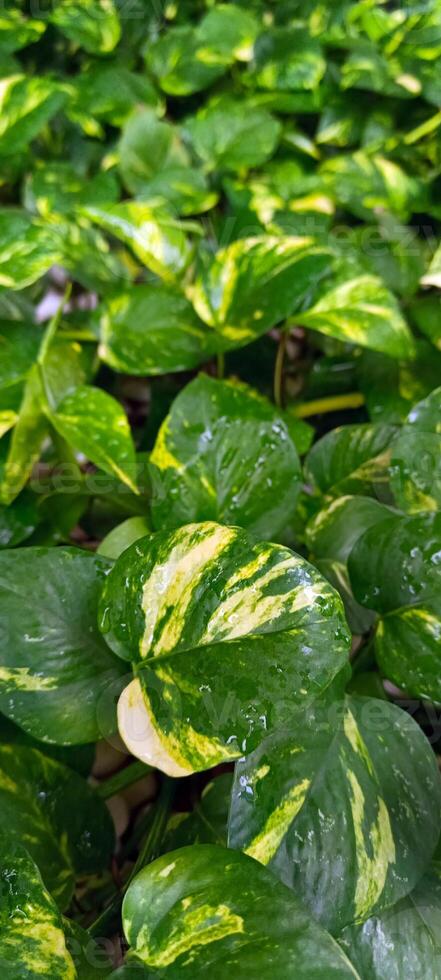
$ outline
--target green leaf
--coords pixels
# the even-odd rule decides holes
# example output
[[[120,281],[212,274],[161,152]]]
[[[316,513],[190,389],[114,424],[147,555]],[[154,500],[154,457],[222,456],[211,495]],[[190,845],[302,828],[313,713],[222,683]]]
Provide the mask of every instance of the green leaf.
[[[281,125],[267,110],[226,97],[211,102],[194,116],[187,119],[185,123],[185,129],[196,153],[210,170],[217,169],[236,171],[246,168],[259,166],[271,157],[277,146],[281,133]]]
[[[51,13],[51,20],[75,45],[79,45],[92,54],[106,54],[112,51],[120,40],[121,30],[118,15],[112,0],[58,0]]]
[[[439,657],[439,638],[441,626],[440,582],[441,514],[430,513],[419,516],[390,518],[366,531],[357,542],[349,557],[348,565],[351,583],[355,596],[361,604],[377,611],[381,616],[375,635],[375,652],[382,673],[400,687],[412,695],[441,700]]]
[[[186,298],[178,289],[164,285],[141,285],[133,289],[117,292],[105,300],[97,312],[100,322],[100,340],[99,353],[102,359],[116,371],[137,375],[158,375],[195,368],[218,352],[232,345],[200,321]]]
[[[390,465],[390,473],[391,487],[397,503],[401,510],[411,514],[441,509],[441,388],[437,388],[425,399],[417,404],[410,413],[406,423],[393,444]]]
[[[172,980],[197,980],[210,974],[216,980],[232,975],[239,980],[253,976],[265,980],[337,980],[357,976],[349,963],[328,934],[306,913],[296,897],[266,870],[245,856],[214,845],[197,845],[164,855],[140,873],[129,887],[123,905],[123,925],[128,942],[134,947],[137,956],[148,966],[159,969],[161,975]]]
[[[40,376],[36,364],[29,373],[25,387],[17,421],[13,430],[0,481],[0,502],[7,505],[11,503],[18,495],[25,485],[32,471],[34,464],[38,461],[43,444],[48,434],[49,426],[42,407],[44,402]]]
[[[259,29],[258,25],[252,14],[233,4],[218,4],[215,8],[211,9],[195,28],[188,26],[180,26],[169,29],[147,48],[147,65],[165,93],[176,96],[185,96],[205,89],[224,73],[235,60],[248,60],[252,52],[252,46]]]
[[[67,109],[68,116],[83,128],[87,135],[94,137],[104,137],[104,131],[101,122],[110,124],[115,127],[122,126],[130,113],[139,104],[152,106],[159,112],[164,110],[159,97],[150,80],[141,74],[136,74],[119,62],[107,63],[90,62],[87,72],[75,76],[75,84],[71,92],[71,100]]]
[[[149,534],[151,529],[146,518],[139,516],[134,516],[124,521],[111,530],[101,542],[97,550],[97,553],[107,558],[116,559],[132,544],[140,538]]]
[[[0,746],[0,796],[3,818],[3,832],[10,841],[25,845],[41,871],[45,884],[62,909],[68,905],[73,891],[75,875],[101,871],[109,864],[114,842],[114,835],[111,817],[102,800],[79,774],[33,748],[16,744]]]
[[[357,370],[358,382],[365,399],[370,418],[374,422],[386,423],[392,425],[400,424],[405,421],[413,405],[419,400],[424,398],[438,385],[441,374],[441,354],[424,340],[417,340],[415,344],[416,356],[413,360],[398,360],[370,351],[363,351],[357,359]]]
[[[61,260],[61,256],[59,244],[51,232],[50,228],[32,219],[23,211],[13,208],[1,208],[0,213],[0,289],[23,289],[42,277],[50,267]]]
[[[40,520],[37,509],[37,498],[25,490],[9,507],[0,506],[0,548],[14,547],[27,539],[34,531]]]
[[[257,537],[271,539],[278,536],[294,514],[300,486],[301,471],[297,452],[286,425],[275,408],[254,390],[236,382],[218,381],[201,374],[180,392],[159,431],[150,460],[150,471],[152,486],[152,518],[157,529],[178,527],[192,521],[215,520],[244,527]]]
[[[205,212],[214,207],[218,200],[218,193],[210,189],[207,179],[202,169],[198,169],[186,167],[173,167],[157,173],[150,181],[145,183],[138,197],[142,200],[162,199],[167,206],[180,215],[189,216]]]
[[[396,358],[410,358],[414,355],[413,339],[394,296],[377,276],[363,275],[346,281],[326,291],[312,307],[296,313],[296,322],[338,340],[370,348]]]
[[[350,926],[344,929],[338,938],[340,944],[364,980],[399,980],[403,977],[420,976],[427,980],[436,980],[439,976],[439,938],[441,923],[441,884],[439,876],[434,871],[425,875],[410,894],[382,913],[374,916],[359,926]]]
[[[317,39],[312,37],[308,29],[301,26],[288,28],[284,26],[265,32],[257,41],[254,51],[254,61],[251,67],[251,79],[257,87],[269,90],[305,90],[314,89],[319,83],[325,72],[326,64],[320,43]]]
[[[136,458],[128,420],[121,405],[108,393],[88,385],[82,385],[63,398],[50,418],[56,429],[67,442],[105,472],[114,474],[135,493],[138,493],[136,482]]]
[[[189,156],[181,140],[178,129],[167,122],[159,120],[152,109],[145,108],[135,110],[126,121],[117,148],[119,169],[124,185],[133,194],[142,192],[149,181],[157,174],[173,167],[189,167],[190,163]]]
[[[394,515],[392,510],[371,497],[344,495],[333,500],[310,520],[305,530],[306,541],[315,558],[325,559],[329,558],[345,563],[355,543],[365,530],[388,517]]]
[[[43,21],[35,19],[26,18],[19,9],[11,10],[2,9],[0,19],[0,52],[2,56],[11,53],[39,40],[45,30],[45,25]]]
[[[43,75],[34,78],[18,73],[1,79],[0,88],[0,136],[1,144],[0,157],[6,157],[23,152],[27,146],[37,135],[62,106],[66,98],[66,92],[60,84]]]
[[[112,974],[112,968],[108,954],[108,943],[99,946],[91,936],[89,932],[85,930],[74,920],[63,917],[62,922],[66,941],[66,945],[74,963],[78,980],[106,980]]]
[[[382,700],[347,697],[344,702],[314,706],[306,717],[294,715],[286,730],[267,739],[250,757],[237,762],[229,820],[229,845],[240,849],[263,864],[290,886],[314,917],[334,935],[349,923],[365,921],[375,910],[385,909],[411,890],[428,865],[440,833],[441,782],[431,746],[415,722],[400,709]]]
[[[437,349],[441,351],[441,327],[440,304],[438,293],[430,293],[425,296],[419,296],[412,304],[409,311],[409,315],[414,321],[421,333],[425,335]]]
[[[287,317],[305,301],[319,281],[330,270],[331,254],[329,250],[320,246],[311,238],[265,236],[261,237],[240,239],[217,252],[208,269],[201,271],[194,284],[187,291],[200,317],[230,341],[240,346],[254,339]]]
[[[305,476],[320,493],[336,497],[342,494],[362,494],[381,497],[384,502],[388,502],[387,486],[389,478],[387,469],[390,457],[390,446],[396,431],[392,426],[362,423],[341,426],[334,429],[321,438],[311,449],[305,461]]]
[[[137,259],[154,273],[169,282],[174,282],[184,272],[192,257],[192,247],[185,235],[185,226],[180,222],[175,220],[163,206],[131,201],[104,207],[89,206],[82,209],[83,214],[110,234],[130,247]]]
[[[35,210],[45,218],[51,218],[54,212],[65,214],[71,213],[77,206],[84,206],[96,204],[110,204],[118,198],[118,185],[115,175],[111,172],[100,172],[92,177],[78,171],[68,162],[57,161],[50,164],[46,162],[38,167],[28,176],[25,187],[25,204],[28,210]]]
[[[20,321],[0,321],[0,388],[5,388],[16,383],[24,378],[35,360],[42,334],[34,324]]]
[[[0,553],[0,604],[3,622],[0,651],[0,710],[34,737],[61,745],[80,744],[93,741],[102,736],[99,708],[100,700],[111,686],[116,684],[122,672],[121,665],[112,655],[102,640],[96,625],[97,604],[104,578],[111,564],[105,560],[74,548],[57,549],[35,547]]]
[[[73,961],[66,945],[61,916],[53,900],[44,885],[38,868],[26,850],[18,843],[8,842],[2,849],[0,868],[0,960],[4,980],[16,980],[17,976],[22,980],[34,980],[38,977],[49,977],[53,980],[76,980],[77,976]]]
[[[349,155],[340,155],[326,161],[320,171],[327,182],[328,188],[335,196],[339,204],[358,217],[369,220],[377,208],[391,213],[401,220],[406,221],[415,209],[420,206],[418,199],[422,192],[417,179],[406,174],[397,163],[378,155],[371,156],[361,150]]]
[[[254,543],[243,530],[209,522],[189,525],[176,531],[157,533],[134,544],[117,561],[103,589],[100,613],[101,631],[112,649],[121,657],[135,661],[136,679],[123,691],[118,708],[120,733],[133,754],[173,775],[185,775],[236,758],[256,746],[268,730],[282,724],[297,703],[305,706],[329,685],[346,663],[348,638],[340,598],[312,566],[283,546]]]

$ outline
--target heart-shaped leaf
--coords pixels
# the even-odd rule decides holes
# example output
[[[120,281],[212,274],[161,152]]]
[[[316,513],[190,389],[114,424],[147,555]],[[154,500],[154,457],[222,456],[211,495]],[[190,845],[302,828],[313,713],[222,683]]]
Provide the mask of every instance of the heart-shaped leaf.
[[[122,672],[121,665],[112,655],[102,640],[97,628],[97,602],[110,561],[73,548],[55,549],[37,547],[0,553],[0,604],[2,627],[0,642],[0,709],[30,734],[38,738],[63,745],[88,743],[102,736],[97,708],[100,698],[111,685],[116,683]]]
[[[387,486],[389,478],[387,469],[390,457],[390,445],[396,431],[392,426],[361,423],[337,427],[321,438],[311,449],[305,462],[305,474],[320,493],[334,497],[341,495],[361,493],[367,495],[387,496]]]
[[[348,639],[341,602],[336,593],[312,566],[286,548],[271,544],[254,544],[244,531],[208,522],[141,539],[119,557],[103,589],[100,618],[102,632],[113,651],[135,663],[136,679],[124,690],[119,703],[119,731],[134,754],[173,775],[184,775],[237,757],[256,746],[268,730],[282,724],[297,703],[305,707],[327,687],[346,664]]]
[[[280,237],[267,236],[239,239],[217,253],[208,269],[201,273],[188,293],[200,317],[207,323],[233,342],[239,345],[250,341],[285,319],[313,293],[319,280],[331,269],[331,254],[329,250],[319,245],[312,238]]]
[[[215,380],[201,374],[178,395],[160,429],[150,460],[150,472],[152,484],[152,516],[157,529],[177,527],[192,521],[215,520],[244,527],[260,538],[277,536],[294,514],[300,486],[300,461],[286,425],[273,406],[252,389],[238,383]]]
[[[247,106],[243,102],[228,98],[223,98],[207,105],[194,116],[186,120],[185,129],[197,154],[209,170],[217,169],[231,171],[239,171],[245,168],[261,166],[274,152],[281,136],[281,124],[264,108],[257,107],[251,103]]]
[[[139,874],[128,889],[123,906],[124,931],[137,956],[148,966],[159,969],[161,975],[172,980],[199,980],[209,974],[215,980],[231,976],[240,979],[258,975],[261,980],[343,980],[357,976],[345,956],[331,938],[305,911],[293,894],[256,862],[241,854],[213,845],[197,845],[164,855]]]
[[[229,843],[270,867],[303,900],[315,918],[335,935],[349,922],[367,919],[375,909],[384,909],[409,892],[429,864],[440,833],[439,807],[433,800],[441,801],[441,784],[432,748],[414,720],[386,701],[348,697],[345,701],[310,709],[307,718],[293,716],[287,729],[264,742],[251,756],[237,763],[229,821]]]
[[[326,291],[312,307],[296,314],[296,321],[300,324],[341,341],[348,342],[382,352],[392,357],[408,359],[414,355],[413,339],[394,296],[384,285],[381,279],[375,276],[363,275],[345,281]]]
[[[419,516],[389,518],[366,531],[356,543],[349,557],[348,564],[351,584],[356,598],[361,604],[377,611],[381,616],[375,635],[375,650],[380,669],[389,679],[413,695],[441,700],[439,636],[441,628],[441,562],[441,513],[430,513]]]
[[[114,49],[121,36],[121,28],[117,12],[113,0],[58,0],[51,13],[51,21],[72,41],[94,55],[98,53],[107,54]]]
[[[98,388],[82,385],[69,394],[58,404],[55,412],[50,414],[50,419],[57,430],[69,444],[106,472],[115,475],[135,493],[138,493],[136,482],[136,457],[128,420],[122,407],[112,396]]]

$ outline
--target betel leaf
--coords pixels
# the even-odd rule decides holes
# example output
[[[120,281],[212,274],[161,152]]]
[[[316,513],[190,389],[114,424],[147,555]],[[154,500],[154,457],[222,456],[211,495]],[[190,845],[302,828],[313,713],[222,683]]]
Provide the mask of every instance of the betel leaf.
[[[265,740],[253,754],[237,763],[229,821],[229,843],[265,864],[292,889],[318,921],[336,935],[347,923],[364,921],[375,910],[385,909],[411,890],[428,865],[440,833],[441,782],[431,747],[414,720],[386,701],[348,697],[344,701],[325,706],[315,704],[306,718],[293,716],[286,730]]]
[[[23,844],[37,863],[47,887],[62,909],[68,905],[73,891],[75,875],[103,870],[109,864],[114,842],[114,835],[112,821],[103,801],[79,774],[31,747],[16,744],[0,746],[0,796],[3,818],[2,833],[11,841]]]
[[[126,936],[136,955],[148,966],[160,970],[160,975],[173,980],[197,980],[209,974],[216,980],[229,976],[240,978],[258,976],[263,980],[341,980],[358,976],[336,943],[308,914],[295,896],[266,870],[247,857],[215,845],[197,845],[164,855],[142,871],[130,885],[123,903],[123,923]]]
[[[77,976],[73,961],[66,944],[60,912],[45,886],[38,868],[25,848],[18,843],[2,841],[2,853],[0,867],[0,963],[4,980],[15,980],[19,975],[22,980],[33,980],[40,976],[49,977],[53,980],[76,980]]]
[[[100,53],[106,54],[112,51],[120,39],[121,31],[119,19],[114,5],[113,0],[58,0],[51,13],[51,20],[75,45],[79,45],[92,54]]]
[[[361,925],[346,927],[338,938],[340,944],[364,980],[400,980],[404,977],[420,977],[426,980],[438,980],[440,957],[439,939],[441,923],[441,881],[435,870],[431,870],[418,883],[412,892],[389,909],[372,917]]]
[[[316,243],[314,239],[306,238],[266,236],[240,239],[223,249],[219,250],[206,270],[201,271],[193,286],[188,288],[188,293],[200,317],[222,335],[238,345],[249,342],[286,318],[308,298],[313,294],[318,282],[330,270],[331,258],[330,251]]]
[[[296,322],[331,337],[382,352],[392,357],[408,359],[414,355],[413,339],[394,296],[377,276],[363,275],[343,282],[325,291],[312,307],[295,314]]]
[[[135,288],[114,293],[105,300],[97,311],[100,327],[100,338],[99,353],[102,359],[115,370],[136,375],[158,375],[191,369],[206,361],[214,354],[231,345],[198,319],[191,304],[179,290],[172,286],[140,284]]]
[[[53,549],[36,547],[0,553],[0,603],[2,623],[0,658],[0,710],[36,738],[63,745],[88,743],[101,736],[97,707],[98,701],[109,686],[116,683],[123,671],[102,640],[96,625],[98,599],[104,578],[111,566],[107,560],[73,548]]]
[[[281,134],[281,125],[267,110],[251,104],[247,106],[230,98],[225,97],[214,101],[185,122],[185,130],[196,153],[210,170],[217,169],[234,171],[259,166],[271,157],[277,147]]]
[[[441,700],[439,639],[441,626],[440,554],[441,550],[441,513],[431,513],[415,516],[389,518],[366,531],[356,543],[349,557],[348,564],[351,584],[356,598],[361,604],[378,612],[380,617],[375,636],[375,652],[382,673],[400,687],[414,695]]]
[[[177,220],[161,205],[153,206],[153,202],[146,204],[141,202],[129,201],[105,207],[89,206],[81,209],[82,213],[93,222],[131,248],[137,259],[155,274],[169,282],[174,282],[184,272],[192,257],[192,247],[185,234],[185,226]]]
[[[27,146],[65,102],[66,93],[60,84],[43,75],[34,78],[18,72],[10,77],[2,78],[0,82],[0,137],[1,143],[0,158],[23,152]]]
[[[254,390],[242,384],[212,379],[205,375],[200,375],[180,392],[159,431],[150,459],[150,474],[152,486],[152,518],[157,529],[177,527],[192,521],[216,520],[245,527],[257,537],[264,538],[277,536],[294,514],[300,487],[301,470],[297,452],[286,424],[271,404]]]
[[[390,469],[391,487],[396,501],[401,510],[411,513],[441,509],[441,388],[437,388],[425,399],[417,404],[411,411],[406,422],[392,446]]]
[[[133,754],[173,775],[184,775],[235,758],[255,747],[267,731],[284,722],[296,703],[306,707],[346,665],[348,637],[341,602],[337,594],[311,565],[285,547],[272,544],[254,544],[245,531],[208,522],[188,525],[176,531],[158,533],[135,543],[117,560],[103,590],[100,609],[100,626],[107,642],[118,655],[133,662],[136,676],[121,695],[118,711],[120,733]]]
[[[305,461],[305,474],[319,493],[336,497],[343,494],[352,494],[359,493],[382,498],[384,502],[388,502],[387,492],[388,476],[387,466],[390,456],[390,446],[396,431],[393,426],[361,423],[341,426],[334,429],[321,438],[311,449]]]
[[[50,418],[57,431],[77,450],[106,472],[114,474],[135,493],[139,492],[136,485],[136,464],[135,451],[127,418],[121,405],[108,393],[88,385],[82,385],[69,394],[58,404],[55,412],[50,414]]]

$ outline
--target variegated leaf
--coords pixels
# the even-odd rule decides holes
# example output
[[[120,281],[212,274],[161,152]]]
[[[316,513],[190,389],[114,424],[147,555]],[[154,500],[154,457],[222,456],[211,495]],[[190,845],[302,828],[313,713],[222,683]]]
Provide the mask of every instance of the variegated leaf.
[[[345,928],[338,938],[340,944],[364,980],[409,980],[419,978],[426,980],[439,980],[441,969],[441,949],[440,945],[441,923],[441,882],[439,874],[433,869],[419,881],[413,891],[390,908],[372,917],[362,924]]]
[[[304,311],[296,312],[296,322],[340,341],[369,348],[386,354],[391,357],[409,359],[414,355],[413,338],[401,313],[398,303],[390,290],[386,288],[381,279],[372,275],[363,275],[345,281],[325,291],[316,304]]]
[[[91,742],[102,736],[98,706],[108,688],[118,683],[123,672],[121,663],[112,655],[102,640],[97,628],[97,603],[104,578],[112,564],[106,560],[75,548],[44,548],[35,547],[1,552],[0,557],[0,616],[2,623],[0,638],[0,710],[36,738],[65,745]]]
[[[38,865],[46,885],[61,908],[65,908],[71,899],[76,873],[89,873],[103,870],[109,864],[114,842],[113,824],[103,801],[79,774],[37,750],[26,745],[2,744],[0,748],[0,801],[2,816],[2,831],[10,840],[25,845]]]
[[[441,701],[441,513],[430,513],[411,517],[396,517],[390,518],[368,529],[356,543],[349,557],[348,563],[351,585],[356,598],[362,605],[381,613],[375,635],[375,651],[380,668],[384,675],[410,694]]]
[[[396,431],[393,426],[362,423],[338,427],[327,433],[312,447],[305,461],[305,474],[315,488],[322,494],[336,497],[342,494],[361,494],[378,497],[384,502],[390,502],[388,465],[390,458],[390,445]]]
[[[435,511],[441,509],[441,388],[437,388],[427,398],[420,402],[412,409],[402,430],[393,444],[390,465],[391,487],[398,505],[404,511],[413,514],[425,511]]]
[[[249,758],[237,762],[229,822],[229,843],[263,863],[291,887],[317,919],[335,935],[348,923],[365,921],[374,911],[386,908],[411,890],[430,861],[440,833],[441,782],[432,748],[415,722],[399,709],[385,701],[348,697],[343,701],[309,710],[307,719],[294,715],[286,731],[270,736]]]
[[[315,922],[292,893],[256,862],[245,856],[215,845],[194,845],[162,856],[138,875],[129,887],[123,905],[123,921],[126,937],[137,957],[167,980],[201,980],[209,976],[214,980],[224,980],[228,977],[244,980],[254,977],[264,980],[343,980],[359,976],[332,938]]]
[[[2,980],[36,980],[41,977],[57,980],[77,980],[77,972],[72,958],[67,947],[60,914],[53,900],[44,885],[38,868],[24,847],[2,839],[0,866],[0,961]]]
[[[159,431],[150,460],[150,474],[152,486],[152,518],[157,529],[178,527],[190,521],[215,520],[244,527],[260,538],[275,538],[293,517],[300,488],[301,469],[296,449],[280,413],[255,390],[237,382],[220,381],[201,375],[180,392]]]
[[[268,732],[288,719],[295,704],[305,706],[328,687],[347,662],[348,634],[340,598],[313,567],[285,547],[264,543],[255,545],[244,531],[210,522],[188,525],[174,532],[161,532],[139,541],[118,558],[102,592],[100,628],[113,651],[134,662],[136,678],[121,695],[118,709],[120,733],[133,754],[175,776],[207,768],[252,750]]]
[[[313,238],[283,237],[266,236],[240,239],[217,252],[211,264],[206,271],[201,272],[194,285],[187,290],[198,314],[205,322],[238,346],[248,343],[287,317],[313,294],[321,278],[331,270],[332,256],[330,250],[317,244]]]

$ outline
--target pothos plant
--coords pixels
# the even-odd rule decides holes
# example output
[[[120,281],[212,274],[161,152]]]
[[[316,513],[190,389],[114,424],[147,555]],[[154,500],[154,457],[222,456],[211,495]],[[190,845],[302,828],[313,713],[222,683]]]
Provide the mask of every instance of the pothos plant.
[[[19,0],[0,14],[0,791],[1,811],[0,966],[5,980],[120,978],[322,980],[437,980],[441,977],[440,782],[437,765],[441,687],[441,252],[440,248],[441,4],[360,0],[154,3],[149,0]],[[131,814],[117,834],[106,801],[119,802],[154,770],[154,802],[132,796]],[[97,779],[96,744],[113,746],[115,773]]]

